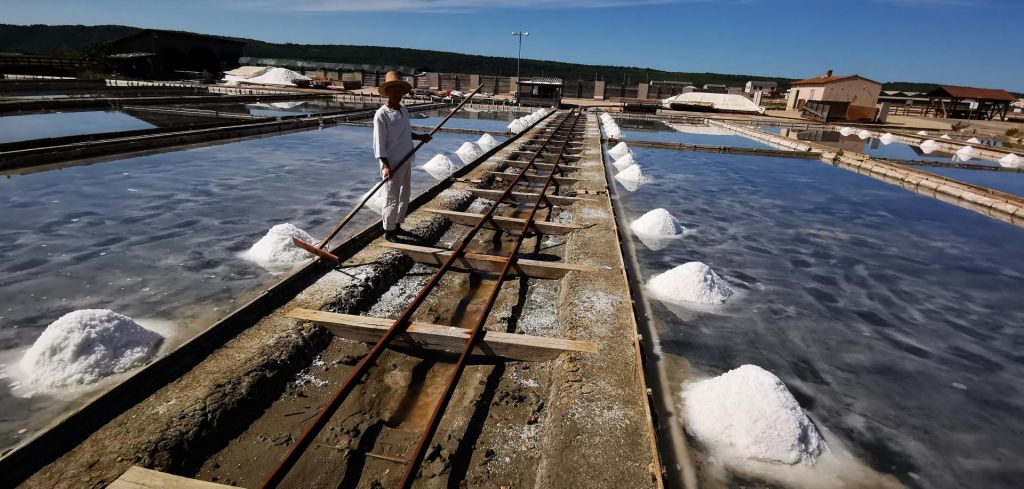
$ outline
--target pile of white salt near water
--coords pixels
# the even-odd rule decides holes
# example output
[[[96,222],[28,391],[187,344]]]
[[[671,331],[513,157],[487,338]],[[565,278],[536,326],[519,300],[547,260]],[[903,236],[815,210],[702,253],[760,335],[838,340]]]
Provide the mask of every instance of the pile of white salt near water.
[[[464,142],[456,151],[456,152],[463,164],[468,164],[480,156],[483,152],[478,146],[471,142]]]
[[[858,138],[862,139],[867,139],[871,137],[872,137],[872,133],[866,130],[862,130],[857,133]]]
[[[975,157],[977,153],[974,147],[968,145],[963,147],[956,151],[955,156],[961,161],[968,161]]]
[[[442,180],[450,176],[457,171],[459,167],[449,158],[443,154],[437,154],[421,167],[423,169],[435,179]]]
[[[919,148],[926,154],[936,151],[939,147],[938,143],[933,140],[929,139],[920,143]]]
[[[627,168],[636,164],[634,157],[632,153],[628,153],[623,156],[617,159],[613,162],[613,166],[620,171],[624,170]]]
[[[948,140],[952,138],[947,134],[944,134],[940,136],[941,139],[945,139]]]
[[[1004,167],[1015,168],[1021,168],[1021,158],[1015,154],[1011,153],[1004,156],[998,160],[999,164]]]
[[[689,262],[652,277],[646,285],[647,290],[656,298],[662,301],[674,304],[683,305],[690,303],[706,305],[719,305],[725,303],[734,293],[725,281],[709,267],[701,262]]]
[[[653,250],[659,250],[665,248],[674,241],[683,237],[685,230],[676,218],[663,208],[658,208],[648,212],[630,224],[631,231],[649,248]]]
[[[315,243],[315,239],[310,234],[290,223],[282,223],[274,226],[258,241],[247,251],[242,254],[243,258],[254,262],[271,271],[284,268],[288,268],[312,257],[310,253],[296,246],[292,238],[298,238],[308,243]]]
[[[923,130],[916,132],[917,135],[926,136],[928,135],[928,132]]]
[[[68,313],[51,323],[22,357],[13,372],[18,380],[17,390],[28,392],[43,392],[60,388],[92,384],[106,377],[127,371],[145,364],[156,354],[164,339],[162,335],[142,327],[131,318],[105,309],[84,309]]]
[[[896,138],[890,133],[886,133],[881,136],[880,136],[879,140],[882,144],[887,145],[888,145],[896,141]]]
[[[625,188],[630,191],[635,191],[642,185],[649,182],[649,179],[642,171],[639,164],[634,164],[619,172],[615,176],[616,180]]]
[[[855,133],[856,131],[855,129],[847,126],[844,126],[839,129],[840,134],[844,136],[849,136]]]
[[[811,464],[828,449],[824,439],[782,381],[775,375],[757,366],[744,365],[719,376],[687,385],[681,393],[687,430],[716,456],[728,461],[752,460],[780,464]]]
[[[486,152],[496,147],[500,144],[494,137],[489,134],[484,134],[477,140],[476,145]]]
[[[972,137],[966,141],[967,143],[974,144],[981,144],[981,142],[978,138],[974,137]]]
[[[620,142],[608,150],[608,154],[615,160],[619,159],[627,154],[631,154],[631,151],[628,146],[625,142]]]

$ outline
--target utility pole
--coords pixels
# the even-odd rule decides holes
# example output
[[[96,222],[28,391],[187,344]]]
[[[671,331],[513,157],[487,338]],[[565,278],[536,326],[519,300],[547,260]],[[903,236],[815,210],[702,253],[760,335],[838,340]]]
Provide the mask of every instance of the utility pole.
[[[516,84],[516,92],[515,96],[518,100],[520,81],[520,71],[521,59],[522,43],[523,37],[530,35],[525,31],[517,31],[512,33],[513,36],[518,36],[519,40],[518,54],[517,59]]]

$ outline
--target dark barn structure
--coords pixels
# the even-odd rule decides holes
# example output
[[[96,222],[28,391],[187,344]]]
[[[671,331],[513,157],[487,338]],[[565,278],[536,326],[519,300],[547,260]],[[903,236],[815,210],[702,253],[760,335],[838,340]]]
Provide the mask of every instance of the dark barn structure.
[[[998,116],[1001,120],[1005,120],[1009,107],[1017,98],[1005,90],[955,86],[941,85],[926,94],[929,100],[925,115],[933,115],[937,117],[965,119],[985,119],[990,120]]]
[[[118,73],[125,76],[152,79],[187,78],[198,78],[203,76],[218,77],[225,71],[238,67],[245,42],[223,37],[182,32],[151,29],[145,29],[131,35],[109,42],[111,53],[109,57]]]

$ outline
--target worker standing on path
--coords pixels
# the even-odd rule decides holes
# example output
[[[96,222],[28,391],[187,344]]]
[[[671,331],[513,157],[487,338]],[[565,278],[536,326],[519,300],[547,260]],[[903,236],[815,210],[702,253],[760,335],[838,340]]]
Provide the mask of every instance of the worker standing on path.
[[[426,134],[412,134],[409,111],[401,102],[403,97],[411,91],[411,85],[400,78],[397,72],[389,71],[386,75],[385,82],[378,87],[379,94],[388,97],[388,102],[376,111],[374,118],[373,148],[375,157],[379,160],[382,178],[388,180],[380,191],[385,192],[385,201],[382,214],[386,240],[393,242],[399,241],[397,234],[412,235],[399,227],[406,217],[411,191],[411,168],[415,158],[412,154],[408,160],[398,166],[404,156],[413,150],[413,140],[427,142],[432,138]]]

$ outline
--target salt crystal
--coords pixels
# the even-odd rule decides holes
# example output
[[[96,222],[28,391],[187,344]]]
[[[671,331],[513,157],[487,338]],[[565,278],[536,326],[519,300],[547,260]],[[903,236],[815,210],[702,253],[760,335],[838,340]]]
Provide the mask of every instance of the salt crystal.
[[[627,154],[620,158],[619,158],[613,162],[613,166],[618,170],[621,171],[636,163],[633,154]]]
[[[290,223],[284,223],[273,226],[264,237],[259,240],[246,252],[242,254],[243,258],[253,261],[267,269],[273,271],[283,268],[287,268],[312,257],[310,253],[296,246],[292,238],[298,238],[308,243],[315,242],[314,238],[306,232]]]
[[[434,178],[438,180],[442,180],[449,177],[458,170],[458,166],[453,162],[445,154],[437,154],[421,167]]]
[[[608,154],[614,159],[618,159],[627,154],[630,153],[630,149],[625,142],[620,142],[608,150]]]
[[[705,304],[722,304],[734,293],[724,280],[706,265],[700,262],[689,262],[655,276],[648,282],[646,287],[656,299],[671,303],[684,305],[688,303]]]
[[[1019,168],[1021,165],[1021,158],[1014,154],[1015,153],[1011,153],[1004,156],[998,160],[999,164],[1004,167],[1015,168]]]
[[[20,388],[36,391],[45,391],[70,386],[92,384],[108,376],[127,371],[147,363],[157,351],[164,338],[159,334],[142,327],[129,317],[104,309],[86,309],[69,312],[49,325],[22,357],[14,374],[20,378]]]
[[[773,374],[757,366],[744,365],[722,375],[687,385],[681,395],[685,404],[686,429],[717,456],[724,459],[749,460],[785,464],[813,463],[828,448],[822,436],[781,380]]]
[[[968,161],[976,156],[976,151],[973,147],[968,145],[963,147],[956,151],[955,156],[960,161]]]
[[[469,164],[480,156],[484,152],[472,142],[464,142],[456,151],[463,164]]]

